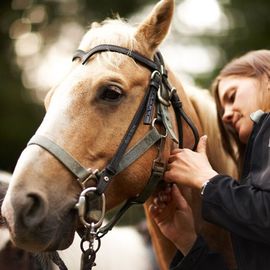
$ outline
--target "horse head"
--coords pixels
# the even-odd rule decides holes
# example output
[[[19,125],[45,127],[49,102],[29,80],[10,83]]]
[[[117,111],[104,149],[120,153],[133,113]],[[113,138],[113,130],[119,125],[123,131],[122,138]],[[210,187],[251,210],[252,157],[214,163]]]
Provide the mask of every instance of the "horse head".
[[[114,52],[110,46],[109,49],[81,57],[76,56],[66,77],[49,92],[45,100],[46,114],[35,135],[43,138],[55,145],[70,155],[87,170],[93,172],[102,171],[113,158],[134,116],[146,94],[151,78],[152,70],[146,65],[135,60],[128,53]],[[38,142],[30,143],[21,154],[14,171],[9,189],[3,203],[2,211],[10,230],[12,238],[17,246],[29,250],[41,251],[46,250],[63,249],[69,246],[73,240],[74,232],[78,224],[77,211],[74,207],[77,202],[81,192],[82,184],[76,180],[76,176],[43,145]],[[150,15],[137,27],[133,27],[120,20],[107,20],[100,24],[95,23],[82,39],[79,48],[80,52],[88,52],[102,44],[120,46],[131,52],[137,53],[147,59],[153,59],[159,45],[164,39],[170,27],[174,6],[174,1],[164,0],[158,3]],[[152,162],[157,156],[157,150],[155,146],[151,146],[146,152],[139,157],[127,168],[115,176],[105,192],[106,200],[106,209],[110,209],[129,198],[134,197],[142,191],[151,173]],[[151,125],[144,125],[141,120],[130,141],[129,146],[133,145],[149,131]],[[90,177],[83,187],[91,187],[96,186],[95,177]],[[191,143],[193,138],[186,140]]]

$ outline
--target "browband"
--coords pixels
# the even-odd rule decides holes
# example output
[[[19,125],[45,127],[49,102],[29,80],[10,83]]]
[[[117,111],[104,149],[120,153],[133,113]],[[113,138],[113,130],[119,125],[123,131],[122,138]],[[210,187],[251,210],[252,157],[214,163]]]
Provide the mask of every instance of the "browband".
[[[72,61],[76,60],[78,58],[81,60],[83,65],[86,64],[90,57],[98,52],[115,52],[123,54],[128,56],[132,58],[151,70],[153,71],[156,70],[160,70],[160,66],[158,64],[142,55],[141,54],[126,48],[115,45],[106,44],[102,44],[95,47],[90,50],[90,51],[86,52],[82,50],[76,50],[73,57]]]

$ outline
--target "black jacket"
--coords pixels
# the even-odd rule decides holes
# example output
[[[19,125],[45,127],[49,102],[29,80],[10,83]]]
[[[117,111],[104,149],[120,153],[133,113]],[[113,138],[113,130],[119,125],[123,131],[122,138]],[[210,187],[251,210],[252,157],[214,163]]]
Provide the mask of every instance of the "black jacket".
[[[228,176],[218,175],[212,178],[210,182],[206,185],[202,201],[202,215],[204,219],[210,222],[221,226],[231,232],[231,237],[237,263],[238,270],[270,270],[270,114],[268,113],[261,116],[259,122],[255,124],[247,146],[243,171],[240,183]],[[174,259],[173,264],[171,269],[183,270],[192,269],[200,270],[225,269],[221,257],[218,266],[211,265],[210,254],[205,243],[200,245],[201,253],[201,257],[192,249],[188,255],[184,258],[178,255]],[[187,268],[181,266],[182,262],[190,256],[199,259],[196,264],[191,265]],[[207,268],[202,267],[208,261]],[[193,248],[196,250],[196,242]],[[175,262],[178,257],[178,264]]]
[[[198,237],[192,248],[189,253],[185,256],[178,250],[172,261],[170,266],[170,270],[207,270],[228,270],[222,256],[219,254],[210,250],[202,237],[198,235]]]

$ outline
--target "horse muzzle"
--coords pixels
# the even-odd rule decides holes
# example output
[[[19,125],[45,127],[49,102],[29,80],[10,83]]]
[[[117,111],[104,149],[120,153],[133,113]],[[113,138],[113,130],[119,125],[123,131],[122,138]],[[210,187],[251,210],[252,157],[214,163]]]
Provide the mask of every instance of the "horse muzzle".
[[[44,251],[60,249],[65,249],[71,244],[74,236],[75,228],[75,212],[70,205],[69,210],[61,212],[61,214],[51,211],[49,213],[49,205],[47,200],[40,192],[31,192],[24,194],[17,192],[15,197],[6,196],[2,206],[2,214],[10,231],[12,240],[17,247],[30,251]]]

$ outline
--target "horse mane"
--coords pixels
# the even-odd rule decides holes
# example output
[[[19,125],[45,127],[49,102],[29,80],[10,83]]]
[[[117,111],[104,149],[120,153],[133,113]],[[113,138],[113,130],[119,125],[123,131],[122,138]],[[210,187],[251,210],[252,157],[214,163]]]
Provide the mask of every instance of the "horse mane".
[[[205,89],[200,89],[196,87],[188,85],[184,85],[184,89],[187,95],[190,99],[198,116],[204,133],[208,136],[207,151],[209,160],[214,169],[219,173],[225,173],[235,177],[239,176],[236,169],[236,165],[230,156],[226,153],[222,144],[220,131],[219,130],[218,124],[214,125],[212,124],[217,122],[217,111],[214,99],[209,90]],[[222,149],[221,153],[215,149]]]

